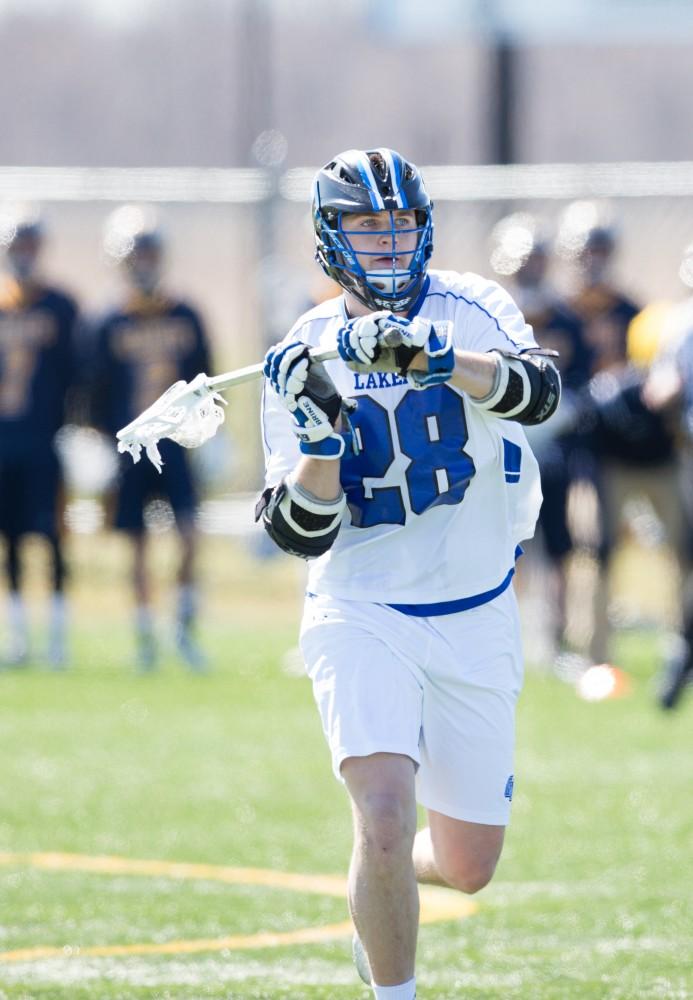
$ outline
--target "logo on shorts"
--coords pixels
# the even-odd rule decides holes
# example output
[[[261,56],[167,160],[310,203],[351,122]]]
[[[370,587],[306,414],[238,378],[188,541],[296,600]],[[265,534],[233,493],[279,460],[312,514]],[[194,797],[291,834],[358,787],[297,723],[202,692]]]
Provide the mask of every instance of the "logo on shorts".
[[[507,780],[505,787],[504,796],[506,798],[510,801],[512,801],[513,792],[514,786],[514,775],[510,775]]]

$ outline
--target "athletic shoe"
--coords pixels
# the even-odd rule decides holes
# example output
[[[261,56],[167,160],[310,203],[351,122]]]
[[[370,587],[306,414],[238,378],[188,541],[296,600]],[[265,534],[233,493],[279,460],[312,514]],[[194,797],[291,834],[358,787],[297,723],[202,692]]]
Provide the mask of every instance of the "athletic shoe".
[[[367,954],[361,941],[357,933],[355,932],[352,939],[352,955],[355,967],[362,981],[368,986],[372,986],[372,975],[370,965]]]
[[[693,651],[686,648],[669,660],[663,671],[658,695],[658,699],[661,707],[666,710],[673,709],[678,703],[688,683],[693,682]]]

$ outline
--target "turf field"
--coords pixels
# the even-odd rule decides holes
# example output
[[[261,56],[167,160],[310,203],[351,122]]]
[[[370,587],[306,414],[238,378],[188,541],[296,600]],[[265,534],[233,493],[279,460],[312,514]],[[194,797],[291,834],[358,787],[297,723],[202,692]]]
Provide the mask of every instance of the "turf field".
[[[67,1000],[126,998],[258,1000],[367,998],[351,966],[342,883],[348,860],[350,828],[345,795],[333,779],[308,684],[290,668],[301,585],[300,572],[288,559],[260,565],[231,543],[209,540],[205,557],[209,592],[204,639],[214,665],[208,677],[191,676],[170,654],[154,676],[137,676],[130,663],[131,640],[124,592],[119,582],[125,556],[116,543],[77,545],[73,667],[60,675],[35,666],[0,673],[0,998]],[[653,706],[654,636],[631,630],[620,637],[620,661],[635,681],[630,697],[595,704],[579,700],[569,686],[539,672],[530,672],[521,704],[514,818],[495,882],[471,901],[443,891],[426,896],[417,975],[422,1000],[456,998],[541,1000],[692,997],[693,695],[676,714],[665,716]],[[164,538],[159,562],[162,579],[170,567],[171,556]]]

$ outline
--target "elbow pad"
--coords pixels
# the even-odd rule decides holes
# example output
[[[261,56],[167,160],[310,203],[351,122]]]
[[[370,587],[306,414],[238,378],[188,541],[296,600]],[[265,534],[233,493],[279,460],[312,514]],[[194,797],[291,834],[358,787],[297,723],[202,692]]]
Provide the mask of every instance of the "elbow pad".
[[[306,559],[318,557],[328,551],[338,534],[343,513],[346,507],[346,497],[342,491],[337,499],[330,501],[320,500],[288,477],[276,487],[266,489],[261,496],[255,509],[255,521],[261,520],[265,529],[273,540],[284,552]]]
[[[522,424],[531,425],[542,423],[554,413],[560,400],[561,386],[559,372],[547,357],[534,354],[508,355],[495,351],[491,352],[497,360],[496,376],[492,390],[485,398],[472,400],[475,405],[502,418],[514,420]]]

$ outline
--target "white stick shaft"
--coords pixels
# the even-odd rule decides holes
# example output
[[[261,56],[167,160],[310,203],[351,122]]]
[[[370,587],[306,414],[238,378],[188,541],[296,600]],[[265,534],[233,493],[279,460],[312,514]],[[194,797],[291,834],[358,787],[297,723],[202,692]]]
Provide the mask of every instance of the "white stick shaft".
[[[259,363],[208,378],[206,383],[208,387],[216,391],[221,391],[242,383],[260,378],[263,373],[263,363]],[[335,359],[339,356],[337,349],[321,350],[315,348],[309,353],[312,359],[318,362]]]

